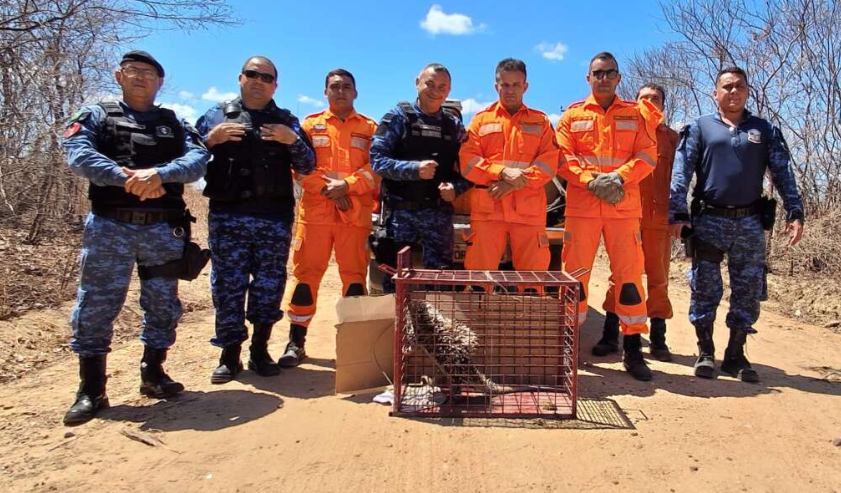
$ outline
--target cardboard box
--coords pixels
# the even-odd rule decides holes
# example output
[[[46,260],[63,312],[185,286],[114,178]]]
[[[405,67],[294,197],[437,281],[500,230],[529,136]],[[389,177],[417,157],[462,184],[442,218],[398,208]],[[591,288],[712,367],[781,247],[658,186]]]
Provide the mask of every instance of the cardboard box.
[[[395,296],[392,294],[380,296],[364,296],[339,298],[336,305],[338,321],[336,339],[336,393],[347,393],[389,385],[393,372],[393,364]]]

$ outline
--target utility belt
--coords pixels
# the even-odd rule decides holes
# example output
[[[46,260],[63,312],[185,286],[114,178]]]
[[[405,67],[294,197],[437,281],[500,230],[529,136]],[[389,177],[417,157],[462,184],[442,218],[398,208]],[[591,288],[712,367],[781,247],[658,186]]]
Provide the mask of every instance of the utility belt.
[[[776,219],[776,215],[777,203],[776,199],[763,196],[751,205],[739,208],[731,207],[719,207],[708,204],[701,200],[693,200],[691,214],[693,218],[705,215],[709,215],[733,219],[737,219],[754,215],[759,215],[762,226],[764,230],[768,231],[772,230]]]
[[[407,210],[414,211],[421,210],[443,208],[441,207],[451,206],[451,204],[439,198],[434,199],[426,199],[418,201],[408,201],[389,199],[386,200],[387,207],[392,210]]]
[[[165,222],[176,222],[185,218],[189,213],[184,210],[156,210],[111,208],[99,207],[95,207],[91,210],[95,215],[125,223],[136,225],[150,225]]]
[[[197,278],[210,259],[210,251],[191,241],[191,224],[196,222],[196,218],[192,216],[188,210],[149,210],[106,208],[93,208],[93,213],[98,216],[129,224],[140,225],[146,225],[159,224],[165,222],[171,227],[173,236],[184,239],[184,247],[181,258],[156,266],[138,266],[138,276],[143,280],[158,278],[180,279],[191,281]]]

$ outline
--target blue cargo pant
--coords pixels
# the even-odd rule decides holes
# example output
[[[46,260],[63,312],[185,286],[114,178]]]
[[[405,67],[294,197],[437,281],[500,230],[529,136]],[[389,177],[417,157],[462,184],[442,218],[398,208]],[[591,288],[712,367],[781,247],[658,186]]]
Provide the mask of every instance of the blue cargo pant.
[[[731,290],[730,307],[726,319],[727,328],[749,332],[754,332],[753,326],[759,318],[765,260],[765,235],[757,215],[734,219],[702,214],[693,223],[695,234],[702,240],[713,245],[726,253]],[[694,258],[692,262],[689,278],[691,294],[689,319],[692,324],[698,327],[712,327],[716,317],[716,310],[723,295],[721,268],[718,263]]]
[[[184,238],[174,236],[172,227],[165,223],[150,225],[133,225],[89,214],[86,220],[80,260],[80,281],[76,304],[71,312],[70,321],[72,328],[71,349],[82,357],[100,356],[109,353],[113,332],[113,324],[125,301],[134,265],[156,266],[181,257],[184,247]],[[182,314],[182,307],[178,297],[178,279],[156,278],[140,282],[140,304],[144,313],[140,338],[144,345],[157,349],[169,348],[176,340],[175,328]]]
[[[291,220],[271,219],[235,213],[211,212],[209,216],[209,242],[212,263],[211,282],[213,302],[216,309],[216,335],[210,340],[213,345],[221,348],[240,344],[249,337],[244,323],[246,319],[253,324],[273,324],[284,316],[280,306],[285,289],[291,230]]]
[[[413,249],[418,247],[422,248],[422,259],[424,268],[433,269],[451,269],[453,265],[453,254],[454,244],[452,211],[448,209],[423,209],[419,210],[392,210],[386,222],[386,230],[389,237],[393,239],[401,247],[411,244]],[[383,290],[386,294],[395,292],[395,286],[391,276],[387,274],[383,280]]]

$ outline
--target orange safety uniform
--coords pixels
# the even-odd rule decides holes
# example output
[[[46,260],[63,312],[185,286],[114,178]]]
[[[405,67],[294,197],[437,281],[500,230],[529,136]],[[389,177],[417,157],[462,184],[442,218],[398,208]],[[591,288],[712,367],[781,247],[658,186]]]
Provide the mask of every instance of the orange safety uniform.
[[[328,109],[305,118],[302,127],[312,142],[316,155],[316,170],[309,175],[298,178],[304,191],[297,216],[297,227],[293,245],[293,294],[286,308],[291,323],[308,326],[316,311],[318,288],[336,244],[335,254],[342,283],[342,293],[346,295],[351,285],[359,285],[351,290],[351,294],[367,294],[366,277],[369,256],[367,248],[367,239],[370,232],[374,203],[372,193],[379,181],[369,165],[369,150],[377,125],[375,121],[354,111],[343,121]],[[340,211],[335,202],[320,194],[325,182],[323,176],[344,180],[348,186],[347,196],[353,205],[349,210]]]
[[[550,260],[549,243],[545,228],[547,203],[544,186],[557,172],[558,150],[551,123],[545,113],[523,106],[512,116],[498,101],[475,115],[467,130],[467,140],[462,144],[459,156],[462,175],[476,185],[470,193],[471,234],[468,239],[465,267],[471,270],[484,270],[497,269],[506,247],[506,242],[510,241],[514,268],[518,270],[547,270]],[[487,186],[500,179],[499,175],[506,168],[522,169],[528,182],[525,187],[507,194],[500,199],[491,198]]]
[[[568,181],[566,210],[565,239],[562,260],[564,270],[573,271],[580,268],[591,269],[602,234],[610,261],[612,277],[621,289],[615,291],[615,312],[619,318],[622,332],[629,335],[647,332],[647,317],[642,284],[643,260],[640,232],[641,205],[640,196],[640,182],[657,166],[656,128],[661,117],[656,108],[648,102],[628,102],[616,97],[607,111],[602,108],[591,94],[586,100],[572,104],[563,114],[558,124],[557,139],[560,149],[559,174]],[[615,205],[599,199],[587,189],[588,183],[594,179],[593,172],[607,173],[616,172],[622,177],[625,196]],[[579,306],[579,323],[583,323],[587,314],[588,273],[581,277],[584,299]]]
[[[673,311],[668,295],[668,277],[671,253],[671,237],[668,227],[668,218],[671,175],[676,147],[679,140],[679,134],[662,123],[657,129],[657,166],[652,174],[643,179],[640,185],[642,208],[641,231],[647,294],[646,305],[648,318],[672,319]],[[602,308],[607,311],[614,312],[615,308],[614,284],[612,279]]]

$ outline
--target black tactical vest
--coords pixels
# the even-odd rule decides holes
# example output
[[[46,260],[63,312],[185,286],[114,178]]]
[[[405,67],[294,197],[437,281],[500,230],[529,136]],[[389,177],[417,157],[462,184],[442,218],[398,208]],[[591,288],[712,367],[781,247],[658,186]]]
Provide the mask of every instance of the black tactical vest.
[[[216,145],[211,150],[213,157],[208,166],[207,185],[203,193],[211,199],[211,209],[263,213],[273,213],[291,211],[294,206],[293,182],[291,171],[291,154],[287,145],[261,139],[260,127],[265,124],[289,124],[291,113],[271,103],[262,111],[246,111],[240,98],[220,104],[224,117],[223,122],[245,124],[246,132],[241,141]]]
[[[184,129],[172,109],[158,108],[158,120],[138,122],[126,117],[122,106],[115,102],[102,102],[98,104],[108,113],[102,130],[97,137],[97,147],[102,154],[116,162],[119,166],[134,169],[148,169],[167,163],[185,154],[185,140]],[[183,192],[183,183],[167,183],[163,185],[166,192],[162,197],[141,202],[137,196],[129,193],[119,186],[99,186],[92,183],[89,186],[89,197],[93,208],[168,209],[184,209]]]
[[[438,187],[441,183],[454,181],[459,178],[458,155],[460,145],[457,125],[451,116],[445,112],[440,120],[418,113],[409,102],[400,102],[399,106],[407,116],[405,131],[394,152],[394,159],[414,161],[434,160],[439,164],[432,179],[406,182],[387,179],[382,180],[383,191],[387,202],[414,202],[422,209],[426,203],[430,207],[438,207],[440,195]],[[385,131],[385,125],[380,127]]]

